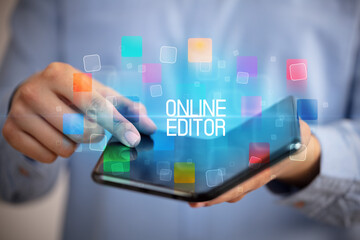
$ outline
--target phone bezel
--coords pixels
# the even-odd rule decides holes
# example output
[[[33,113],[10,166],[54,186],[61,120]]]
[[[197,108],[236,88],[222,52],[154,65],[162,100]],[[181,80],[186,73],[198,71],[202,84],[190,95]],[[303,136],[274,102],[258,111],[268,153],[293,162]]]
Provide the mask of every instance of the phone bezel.
[[[291,142],[277,151],[273,153],[273,159],[270,163],[262,165],[258,169],[254,169],[241,172],[233,177],[222,183],[222,184],[211,189],[207,192],[201,193],[180,191],[153,184],[138,181],[119,178],[107,175],[103,173],[98,173],[96,170],[102,161],[103,153],[99,159],[92,173],[92,179],[96,182],[102,184],[121,188],[154,195],[180,200],[191,202],[199,202],[212,200],[217,197],[252,177],[263,170],[280,162],[291,154],[298,150],[301,143],[299,120],[296,114],[295,102],[293,97],[288,97],[292,103],[292,116],[294,116],[294,130],[297,134]],[[285,98],[281,101],[287,100]]]

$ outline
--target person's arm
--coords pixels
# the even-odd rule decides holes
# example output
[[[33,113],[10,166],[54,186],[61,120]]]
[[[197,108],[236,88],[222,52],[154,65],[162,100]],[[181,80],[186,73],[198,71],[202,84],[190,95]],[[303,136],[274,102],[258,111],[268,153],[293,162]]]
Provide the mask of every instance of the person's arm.
[[[217,198],[211,201],[199,203],[190,203],[190,206],[197,207],[209,206],[224,202],[234,203],[240,200],[248,193],[262,186],[267,185],[274,192],[285,196],[281,201],[281,203],[295,207],[310,217],[317,220],[335,225],[346,226],[356,225],[360,223],[360,61],[357,61],[356,72],[353,84],[349,89],[349,109],[348,118],[342,120],[318,127],[312,135],[309,128],[303,121],[300,125],[303,144],[307,146],[306,160],[302,162],[298,162],[287,159],[269,169],[263,171],[247,181]]]
[[[44,67],[50,62],[58,60],[57,14],[56,9],[56,1],[50,0],[43,1],[35,0],[31,2],[20,0],[12,18],[12,37],[0,70],[0,127],[2,130],[8,113],[8,108],[10,99],[18,85],[32,74]],[[3,200],[14,202],[20,202],[32,199],[42,195],[50,189],[54,183],[57,177],[59,168],[59,163],[48,165],[33,161],[11,147],[4,138],[3,134],[1,134],[0,143],[0,195]]]
[[[297,207],[300,211],[313,218],[336,225],[349,226],[360,223],[360,53],[359,51],[356,65],[354,78],[352,86],[349,86],[349,104],[346,118],[323,126],[319,126],[314,132],[321,145],[320,172],[318,176],[305,188],[283,199],[282,203]]]

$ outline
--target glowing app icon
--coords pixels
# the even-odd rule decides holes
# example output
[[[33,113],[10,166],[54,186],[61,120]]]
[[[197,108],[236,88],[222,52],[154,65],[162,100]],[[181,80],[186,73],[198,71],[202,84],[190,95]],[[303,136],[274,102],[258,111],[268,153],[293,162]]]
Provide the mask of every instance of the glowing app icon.
[[[188,61],[191,62],[212,62],[212,40],[209,38],[189,38],[188,41]]]
[[[143,83],[161,83],[162,74],[161,65],[161,64],[143,64],[143,68],[144,66],[146,70],[142,73],[142,79]]]
[[[72,114],[63,114],[63,133],[66,134],[72,135],[72,134],[76,135],[80,135],[84,133],[84,116],[81,114],[74,113]]]
[[[298,117],[299,117],[303,120],[317,120],[318,118],[318,103],[316,99],[298,99],[297,102],[297,109]]]
[[[240,84],[248,84],[249,77],[249,73],[245,72],[238,72],[237,75],[236,82]]]
[[[307,150],[307,146],[302,144],[299,150],[298,150],[294,153],[289,156],[290,160],[295,161],[304,161],[306,160]]]
[[[92,55],[87,55],[83,57],[84,70],[87,72],[94,72],[99,71],[101,70],[101,66],[100,57],[98,54],[94,54]]]
[[[142,37],[138,36],[123,36],[121,39],[121,56],[124,57],[141,57],[142,55]]]
[[[257,116],[261,116],[262,114],[262,97],[260,96],[242,96],[241,101],[241,115],[247,117]]]
[[[102,152],[105,148],[107,143],[107,139],[106,135],[102,134],[91,134],[90,137],[90,144],[89,146],[90,150],[96,151],[100,151]]]
[[[223,174],[221,170],[220,169],[217,169],[213,170],[207,170],[206,173],[206,182],[208,187],[214,187],[220,185],[222,182],[223,184]]]
[[[160,171],[164,169],[169,169],[170,171],[170,162],[166,161],[159,161],[158,163],[157,161],[156,172],[158,174],[160,174]]]
[[[145,65],[141,64],[139,65],[138,66],[138,71],[139,73],[143,73],[147,70],[146,69]]]
[[[203,72],[211,72],[211,67],[212,69],[211,63],[207,62],[201,62],[200,65],[200,71]]]
[[[160,180],[163,181],[171,181],[172,175],[172,171],[169,169],[161,169],[159,173],[160,176]]]
[[[305,59],[288,59],[287,62],[287,80],[298,81],[307,79],[307,60]]]
[[[74,73],[73,76],[73,92],[91,92],[92,90],[92,74],[90,73]]]
[[[176,47],[166,46],[162,46],[160,50],[160,61],[161,63],[165,63],[174,64],[176,62],[177,58],[177,49]]]
[[[104,172],[120,173],[129,172],[130,170],[130,148],[127,147],[122,145],[108,145],[104,153],[103,158],[103,168]]]
[[[152,97],[158,97],[162,96],[163,92],[162,94],[162,89],[161,85],[154,85],[150,86],[150,92]]]
[[[249,144],[249,167],[254,168],[258,168],[264,164],[271,162],[270,161],[270,144],[265,142],[254,142]]]
[[[170,151],[174,150],[175,141],[173,140],[176,139],[172,136],[167,136],[167,134],[162,132],[158,132],[154,134],[153,133],[152,138],[154,142],[154,150],[157,151]]]
[[[258,61],[256,56],[238,56],[237,59],[237,72],[245,72],[249,74],[249,77],[257,77],[258,67]]]
[[[174,183],[195,183],[195,165],[194,163],[184,162],[177,162],[175,163],[174,164]]]

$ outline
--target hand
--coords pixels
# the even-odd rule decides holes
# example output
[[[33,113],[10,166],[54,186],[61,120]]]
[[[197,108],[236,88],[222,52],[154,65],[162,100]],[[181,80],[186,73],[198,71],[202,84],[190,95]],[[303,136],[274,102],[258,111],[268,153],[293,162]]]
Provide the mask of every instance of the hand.
[[[304,161],[293,161],[289,158],[285,159],[279,163],[262,171],[253,177],[211,201],[195,203],[189,203],[190,206],[195,208],[199,207],[210,206],[224,202],[234,203],[242,199],[247,194],[263,186],[274,179],[299,187],[303,187],[310,183],[319,173],[320,145],[317,139],[311,133],[309,126],[304,121],[300,120],[300,126],[302,145],[307,147],[301,150],[306,151],[306,157]]]
[[[4,137],[10,145],[27,156],[35,160],[46,163],[52,163],[58,156],[69,157],[74,152],[78,143],[85,142],[89,142],[91,134],[103,134],[103,128],[108,130],[126,146],[133,147],[137,145],[140,141],[140,136],[139,131],[145,134],[151,134],[156,130],[156,126],[146,114],[146,108],[141,104],[133,102],[95,80],[92,80],[91,92],[73,93],[73,74],[81,72],[67,64],[61,63],[51,63],[45,70],[31,76],[17,89],[14,95],[8,117],[4,125],[2,132]],[[63,114],[76,113],[81,113],[85,115],[90,108],[93,112],[85,117],[84,130],[84,134],[80,135],[63,135]],[[132,123],[125,118],[120,112],[126,112],[131,115],[138,114],[140,115],[138,122]],[[106,99],[106,96],[114,96],[117,102],[117,108],[115,108],[111,102]],[[92,128],[85,127],[92,125]]]

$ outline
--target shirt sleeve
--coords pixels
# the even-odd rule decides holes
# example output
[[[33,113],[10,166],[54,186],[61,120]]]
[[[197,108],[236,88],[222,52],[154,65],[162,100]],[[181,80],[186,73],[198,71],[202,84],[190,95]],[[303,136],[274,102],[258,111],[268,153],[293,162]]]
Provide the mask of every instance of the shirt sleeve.
[[[2,128],[6,120],[9,102],[14,91],[19,84],[36,72],[46,67],[49,63],[57,60],[57,26],[58,26],[55,0],[20,0],[12,18],[12,37],[0,70],[0,127]],[[0,195],[3,200],[14,202],[20,202],[36,198],[47,192],[54,184],[58,174],[60,165],[59,160],[52,164],[44,164],[32,160],[26,157],[11,147],[1,135],[0,142]]]
[[[355,77],[349,95],[348,114],[344,118],[326,125],[319,126],[313,130],[314,135],[318,138],[321,145],[320,173],[308,186],[300,190],[291,186],[287,186],[276,181],[271,182],[268,186],[271,191],[278,193],[285,193],[286,196],[280,200],[281,203],[297,207],[302,212],[312,218],[335,225],[350,226],[360,223],[360,60],[360,55],[358,52],[358,60],[355,66]]]

